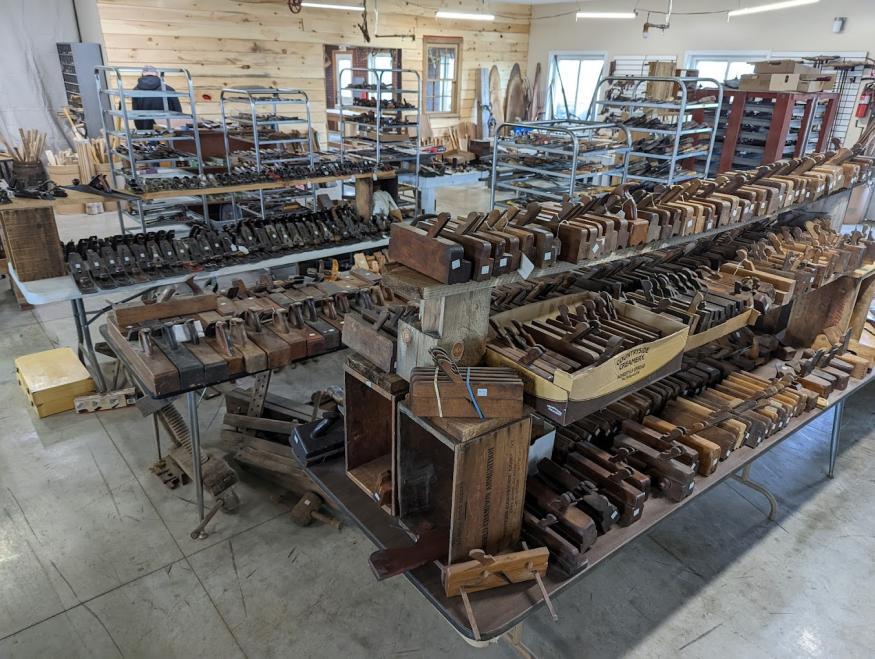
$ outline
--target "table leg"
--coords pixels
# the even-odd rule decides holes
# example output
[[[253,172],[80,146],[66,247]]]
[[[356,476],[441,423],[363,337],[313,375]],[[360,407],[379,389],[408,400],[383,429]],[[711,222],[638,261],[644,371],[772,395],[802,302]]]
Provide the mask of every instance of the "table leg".
[[[191,444],[193,477],[196,491],[196,500],[198,508],[199,521],[205,518],[201,454],[198,411],[197,406],[197,391],[190,391],[186,394],[189,416],[189,420]]]
[[[750,479],[750,472],[752,463],[748,463],[743,467],[740,477],[737,473],[732,475],[733,479],[758,492],[767,498],[770,506],[770,511],[768,515],[768,519],[774,521],[776,518],[778,510],[778,502],[772,493],[764,486]]]
[[[436,212],[436,190],[433,188],[420,189],[421,209],[423,213],[430,214]]]
[[[71,300],[72,309],[77,332],[78,348],[80,358],[84,358],[87,367],[96,381],[96,384],[100,393],[106,393],[108,390],[107,385],[93,346],[90,330],[87,319],[84,303],[81,297]]]
[[[834,406],[834,416],[830,442],[829,462],[828,473],[828,478],[834,478],[834,473],[838,450],[841,426],[845,401],[843,398]]]
[[[522,632],[524,623],[519,623],[509,630],[504,637],[509,647],[515,654],[523,659],[536,659],[537,656],[531,650],[523,641]]]

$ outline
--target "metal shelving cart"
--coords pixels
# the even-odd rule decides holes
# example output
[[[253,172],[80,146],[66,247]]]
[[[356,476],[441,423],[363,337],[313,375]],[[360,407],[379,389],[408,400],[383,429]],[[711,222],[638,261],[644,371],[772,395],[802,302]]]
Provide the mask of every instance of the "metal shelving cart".
[[[342,90],[352,92],[352,104],[346,103],[342,93],[338,104],[339,144],[341,159],[351,158],[372,161],[375,167],[390,165],[400,169],[413,165],[412,182],[417,213],[420,206],[418,193],[420,164],[422,158],[421,137],[422,86],[420,72],[410,69],[349,67],[338,72],[338,84]]]
[[[608,184],[610,179],[626,180],[629,155],[631,150],[631,131],[620,124],[577,120],[555,120],[533,122],[503,123],[496,129],[493,147],[491,185],[491,206],[496,206],[496,192],[503,191],[534,198],[561,201],[566,196],[572,196],[591,186]]]
[[[156,68],[160,83],[159,89],[151,90],[125,89],[125,82],[142,73],[142,67],[122,66],[96,66],[94,72],[109,161],[111,187],[124,191],[127,180],[150,176],[205,175],[198,126],[195,94],[191,75],[185,68]],[[161,98],[163,107],[158,110],[133,110],[133,101],[138,98]],[[141,228],[145,232],[150,209],[145,202],[138,200],[134,202]],[[182,77],[186,88],[182,91],[168,90],[167,75]],[[179,197],[201,197],[204,218],[208,217],[207,198],[192,191],[180,191]],[[188,104],[188,112],[171,110],[168,103],[171,97]],[[119,220],[122,233],[127,232],[122,207],[119,203]],[[181,142],[193,148],[193,152],[179,152],[175,146]],[[150,127],[136,127],[138,122],[153,122]],[[162,208],[166,210],[166,203],[161,203]]]
[[[220,104],[224,134],[226,162],[229,173],[233,171],[234,161],[250,163],[258,169],[274,164],[284,164],[315,165],[315,155],[313,149],[311,111],[309,97],[303,90],[295,89],[250,87],[246,88],[226,88],[221,91]],[[231,136],[252,143],[252,148],[249,152],[237,153],[231,151]],[[261,189],[258,194],[260,217],[265,217],[268,211],[266,203],[267,193]],[[315,186],[307,186],[312,189],[296,196],[315,195]],[[289,197],[287,189],[270,194]],[[235,106],[239,107],[236,115],[229,116],[229,110]],[[254,213],[246,204],[240,204],[241,209]],[[234,205],[237,206],[237,195],[233,195]]]
[[[630,156],[637,159],[630,163],[627,179],[666,184],[671,184],[706,175],[709,170],[724,93],[723,83],[711,78],[688,77],[624,76],[607,76],[601,78],[595,88],[589,114],[591,121],[604,114],[606,119],[625,124],[631,131],[669,139],[661,150],[652,152],[635,149],[643,140],[635,140]],[[671,87],[670,100],[648,97],[647,88],[652,84],[665,83]],[[710,92],[712,85],[716,101],[691,99],[690,94],[702,83],[708,83]],[[655,176],[639,173],[637,165],[648,167],[653,160],[663,165],[657,166],[665,172]],[[705,165],[679,169],[679,162],[697,159]],[[644,123],[631,123],[629,119],[636,119],[643,116],[651,119]],[[707,136],[707,143],[701,143],[702,136]],[[710,113],[711,122],[706,121]],[[619,94],[613,92],[619,88]]]

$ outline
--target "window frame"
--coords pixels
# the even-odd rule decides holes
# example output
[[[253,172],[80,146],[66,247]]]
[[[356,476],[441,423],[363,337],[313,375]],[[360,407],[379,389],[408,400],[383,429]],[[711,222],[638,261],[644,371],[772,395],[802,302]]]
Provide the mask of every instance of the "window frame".
[[[463,37],[429,36],[423,36],[422,85],[422,110],[431,117],[439,117],[458,118],[461,113],[460,103],[461,95],[460,91],[462,79],[462,61]],[[427,110],[428,105],[427,98],[429,78],[428,73],[429,47],[444,47],[453,46],[456,51],[455,74],[453,81],[452,107],[450,111],[431,111]]]
[[[546,85],[546,104],[547,111],[545,115],[551,120],[556,120],[554,115],[553,90],[554,66],[560,59],[574,59],[590,61],[596,61],[601,60],[602,66],[599,80],[606,76],[609,64],[607,51],[549,51],[548,56],[548,61]],[[582,116],[577,117],[580,121],[586,119],[591,115],[593,96],[588,101],[588,106]],[[596,94],[600,90],[596,81]]]
[[[698,69],[698,61],[705,60],[724,61],[728,63],[741,62],[747,63],[771,59],[771,55],[770,51],[760,51],[756,50],[746,51],[730,51],[724,50],[718,51],[686,51],[684,60],[687,69]],[[718,82],[726,82],[725,77],[724,80]]]

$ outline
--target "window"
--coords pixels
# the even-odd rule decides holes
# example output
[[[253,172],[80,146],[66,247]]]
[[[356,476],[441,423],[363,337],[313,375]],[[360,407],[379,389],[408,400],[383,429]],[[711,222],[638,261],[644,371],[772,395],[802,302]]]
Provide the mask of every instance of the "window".
[[[334,69],[338,74],[337,95],[336,104],[351,105],[353,96],[351,90],[345,89],[351,82],[352,73],[347,70],[352,67],[353,57],[351,51],[338,51],[334,53]]]
[[[424,55],[425,111],[434,115],[457,115],[459,111],[459,81],[461,66],[461,50],[462,42],[461,38],[438,37],[424,37],[423,42]]]
[[[605,54],[567,53],[561,54],[553,53],[550,59],[550,80],[548,88],[548,104],[551,119],[586,119],[597,83],[603,73]]]
[[[710,78],[723,82],[740,78],[741,75],[753,73],[754,69],[752,62],[768,59],[768,52],[740,52],[714,53],[704,52],[687,54],[687,64],[688,68],[697,70],[699,77]],[[703,87],[714,86],[707,83],[702,83]]]

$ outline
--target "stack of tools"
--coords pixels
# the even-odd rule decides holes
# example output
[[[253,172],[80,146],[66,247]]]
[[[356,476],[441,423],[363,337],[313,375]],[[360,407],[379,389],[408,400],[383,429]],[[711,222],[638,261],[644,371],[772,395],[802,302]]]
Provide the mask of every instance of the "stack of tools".
[[[519,418],[523,416],[523,382],[513,368],[473,367],[460,368],[445,350],[438,348],[431,348],[430,353],[435,363],[435,368],[421,367],[413,368],[409,379],[410,384],[408,404],[412,413],[418,416],[484,419],[501,418]]]
[[[365,357],[385,373],[395,373],[398,338],[398,323],[403,320],[409,322],[418,317],[418,307],[400,300],[389,288],[374,286],[370,291],[363,290],[359,296],[359,309],[346,315],[342,339],[343,344]]]
[[[555,312],[528,321],[512,320],[505,324],[495,320],[490,322],[496,337],[487,344],[489,349],[550,381],[554,380],[554,372],[558,370],[571,373],[590,366],[598,366],[619,353],[658,340],[664,336],[663,330],[618,313],[616,304],[608,294],[584,293],[572,304],[559,303]]]
[[[258,169],[251,165],[238,164],[228,173],[166,177],[143,177],[133,178],[128,181],[129,192],[139,194],[169,191],[193,190],[251,184],[302,180],[317,177],[330,177],[369,173],[374,172],[374,165],[366,163],[325,161],[314,164],[275,164]],[[392,167],[380,164],[377,171],[392,171]]]
[[[302,278],[293,282],[271,282],[251,290],[239,279],[223,294],[205,293],[189,279],[192,295],[175,295],[175,288],[165,288],[146,304],[141,303],[119,306],[107,314],[107,322],[102,330],[114,351],[125,356],[140,380],[153,394],[162,395],[282,367],[292,362],[311,357],[339,348],[344,314],[359,302],[359,295],[353,291],[329,294],[319,288],[320,283]]]
[[[380,215],[363,222],[350,205],[338,205],[330,209],[285,215],[262,220],[248,219],[218,231],[203,225],[194,225],[186,238],[177,237],[173,230],[120,235],[102,239],[94,237],[68,242],[64,247],[68,269],[81,291],[87,293],[203,270],[214,270],[238,263],[255,261],[332,244],[362,240],[368,237],[382,235],[391,223]]]
[[[534,544],[548,547],[556,565],[570,575],[586,566],[585,551],[616,524],[624,526],[637,522],[645,513],[647,499],[659,495],[677,503],[694,492],[696,479],[710,476],[732,452],[755,449],[801,414],[826,406],[825,397],[848,386],[850,380],[863,378],[873,363],[847,351],[847,333],[827,349],[792,351],[762,336],[750,335],[748,342],[710,344],[685,359],[683,370],[649,385],[576,422],[558,428],[552,459],[542,459],[527,484],[523,535]],[[746,371],[765,361],[778,365],[778,374],[770,378]],[[773,360],[770,355],[792,355],[789,361]]]

